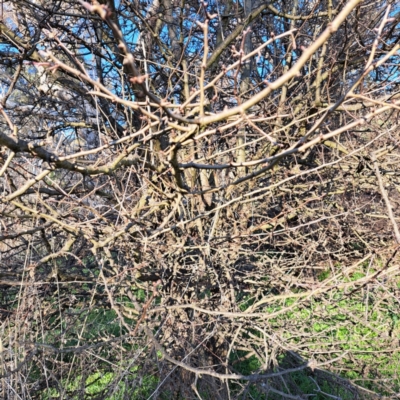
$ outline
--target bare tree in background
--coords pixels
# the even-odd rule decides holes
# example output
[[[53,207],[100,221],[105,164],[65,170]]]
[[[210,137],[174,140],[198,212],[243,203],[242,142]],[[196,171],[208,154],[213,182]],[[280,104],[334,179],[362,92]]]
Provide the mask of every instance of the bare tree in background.
[[[398,370],[386,360],[400,360],[399,287],[399,124],[400,94],[399,87],[400,13],[395,1],[306,1],[214,0],[207,4],[196,0],[96,1],[3,0],[1,5],[0,40],[0,158],[0,318],[0,395],[6,399],[72,398],[123,399],[244,399],[357,398],[384,395],[394,398],[400,389]]]

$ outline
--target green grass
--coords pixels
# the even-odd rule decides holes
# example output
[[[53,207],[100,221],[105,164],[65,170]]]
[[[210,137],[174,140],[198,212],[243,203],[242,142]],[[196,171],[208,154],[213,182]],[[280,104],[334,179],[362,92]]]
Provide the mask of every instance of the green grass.
[[[396,295],[388,296],[388,289],[375,288],[374,290],[359,289],[353,296],[346,296],[352,289],[342,290],[336,289],[325,295],[316,296],[305,301],[291,298],[270,304],[264,308],[264,313],[271,314],[291,306],[291,309],[268,321],[266,329],[271,332],[283,331],[283,342],[290,348],[299,348],[298,354],[306,361],[313,352],[332,351],[330,359],[339,358],[329,368],[347,381],[349,386],[353,383],[384,396],[389,396],[400,391],[400,353],[396,344],[400,339],[400,313]],[[289,377],[304,394],[312,394],[314,399],[328,399],[329,395],[351,400],[355,395],[340,384],[332,385],[332,380],[316,379],[309,370],[293,373]],[[246,375],[260,372],[261,363],[255,355],[234,365],[237,370]],[[350,282],[366,277],[367,264],[360,266],[359,270],[353,272],[345,281]],[[308,339],[294,337],[290,329],[283,328],[294,325],[302,330]],[[251,298],[241,297],[240,309],[244,310],[253,303]],[[254,390],[249,392],[253,398],[265,398],[265,391],[261,392],[255,385]],[[317,278],[321,283],[332,275],[330,271],[323,271]],[[235,352],[232,361],[238,360],[246,354],[242,352]],[[280,395],[270,394],[267,399],[280,399]],[[392,287],[400,287],[400,281],[394,281]],[[388,390],[378,384],[383,381],[387,386]],[[370,268],[368,275],[375,273]],[[252,331],[253,335],[258,336],[257,331]],[[282,392],[287,392],[282,384]],[[396,350],[391,351],[392,344]],[[338,357],[344,354],[343,358]]]
[[[113,382],[114,379],[118,379],[115,373],[109,372],[97,372],[92,374],[85,380],[84,387],[84,396],[83,398],[88,399],[106,395],[105,399],[103,400],[123,400],[129,393],[130,399],[135,400],[141,399],[149,397],[156,388],[159,380],[155,377],[149,376],[143,378],[139,387],[135,389],[127,389],[125,384],[122,382]],[[71,382],[66,382],[65,390],[70,400],[82,400],[82,391],[80,389],[82,381],[82,376],[78,376]],[[61,393],[55,389],[52,388],[45,391],[40,400],[50,400],[56,398],[60,398]],[[132,367],[130,373],[130,379],[134,379],[137,377],[138,367]],[[111,384],[115,385],[114,393],[110,395],[107,395],[109,385]]]
[[[400,339],[400,319],[398,303],[395,297],[388,297],[382,302],[383,291],[376,289],[363,296],[359,291],[355,296],[347,297],[343,290],[336,290],[326,295],[308,299],[305,303],[296,299],[288,299],[266,306],[263,311],[270,313],[292,306],[290,310],[267,321],[269,331],[274,332],[296,323],[308,337],[306,344],[302,337],[294,337],[288,328],[283,334],[283,338],[288,347],[307,346],[307,351],[299,351],[299,355],[306,360],[308,355],[318,351],[333,351],[331,359],[348,351],[348,355],[334,363],[332,371],[344,378],[370,390],[376,390],[382,395],[391,395],[383,389],[377,388],[375,380],[385,380],[390,382],[390,389],[400,391],[400,352],[381,352]],[[82,375],[75,376],[70,382],[63,382],[70,399],[81,399],[78,389],[84,387],[85,398],[104,396],[104,400],[118,400],[128,396],[133,400],[138,400],[149,397],[160,383],[156,376],[145,375],[138,379],[142,372],[137,365],[129,369],[129,380],[138,382],[138,388],[127,387],[123,381],[119,382],[117,373],[106,369],[94,372],[84,379]],[[330,395],[349,400],[353,398],[352,393],[339,384],[335,386],[332,381],[319,375],[318,380],[312,371],[306,370],[288,375],[285,379],[293,383],[303,393],[313,395],[312,399],[321,400],[328,399]],[[99,337],[118,337],[125,333],[114,310],[93,310],[85,318],[87,329],[83,330],[82,342],[88,342]],[[235,369],[245,375],[260,372],[261,364],[259,358],[252,356],[237,363],[246,353],[239,351],[232,351],[231,358]],[[248,389],[249,399],[265,399],[266,393],[253,383]],[[243,294],[238,300],[240,310],[245,310],[254,303],[256,298]],[[76,340],[70,338],[81,331],[82,325],[77,324],[75,328],[68,331],[70,339],[65,346],[76,344]],[[346,281],[350,282],[365,277],[365,272],[361,267],[359,271],[354,271]],[[60,397],[56,389],[49,389],[43,393],[43,400]],[[137,288],[135,295],[138,301],[145,302],[147,297],[145,291]],[[56,341],[63,329],[59,328],[54,330],[47,340],[51,343],[52,337]],[[317,278],[321,282],[330,277],[330,271],[323,271]],[[232,393],[238,392],[239,388],[238,383],[230,382]],[[106,389],[114,384],[116,389],[114,394],[106,395]],[[267,400],[281,399],[279,395],[269,393]],[[285,355],[281,355],[278,361],[285,365]],[[261,335],[257,330],[251,330],[253,335]],[[400,282],[393,282],[395,286],[400,287]],[[283,384],[280,391],[287,392]],[[125,320],[134,326],[135,321]]]

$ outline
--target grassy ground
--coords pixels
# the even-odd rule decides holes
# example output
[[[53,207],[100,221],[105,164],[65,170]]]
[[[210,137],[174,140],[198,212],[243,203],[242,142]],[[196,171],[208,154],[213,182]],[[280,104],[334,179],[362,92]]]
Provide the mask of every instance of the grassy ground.
[[[312,399],[354,399],[354,392],[345,387],[361,387],[366,389],[365,394],[374,392],[392,399],[394,394],[400,392],[400,323],[399,306],[395,283],[392,294],[375,287],[374,290],[362,289],[358,295],[348,297],[344,291],[338,290],[328,296],[316,296],[269,321],[268,328],[271,332],[283,332],[281,338],[287,347],[299,357],[307,361],[312,353],[318,361],[337,359],[337,362],[327,364],[330,372],[309,369],[291,374],[286,380],[286,384],[295,385],[301,392],[313,395]],[[110,367],[93,372],[86,376],[73,374],[71,380],[65,380],[66,393],[80,393],[67,397],[72,399],[91,398],[103,398],[109,400],[131,399],[138,400],[150,398],[160,382],[156,376],[142,375],[137,365],[127,360],[123,379],[116,375]],[[103,336],[117,337],[125,333],[113,310],[95,310],[86,317],[86,328],[81,335],[83,343],[98,336],[100,330]],[[258,358],[254,356],[235,363],[236,370],[246,375],[260,371],[263,362]],[[246,399],[263,399],[276,400],[284,398],[276,393],[269,393],[254,384],[248,387]],[[272,313],[294,304],[294,300],[288,298],[285,302],[264,308],[265,313]],[[60,392],[55,389],[49,389],[43,392],[42,400],[60,397]],[[297,324],[295,331],[302,327],[304,334],[300,337],[292,337],[290,328]],[[238,361],[244,355],[239,352],[232,352],[231,362]],[[358,271],[349,277],[349,281],[363,277],[363,271]],[[130,384],[128,391],[124,379],[137,381],[136,390]],[[279,364],[285,366],[287,355],[283,354],[278,357]],[[291,389],[282,384],[281,392],[286,393]],[[231,383],[231,389],[233,394],[237,391],[238,387]],[[328,279],[330,274],[322,274],[320,280]],[[114,388],[112,392],[105,390],[111,383]],[[54,331],[54,339],[60,332]],[[76,341],[67,345],[78,345]],[[121,365],[116,369],[121,370]]]

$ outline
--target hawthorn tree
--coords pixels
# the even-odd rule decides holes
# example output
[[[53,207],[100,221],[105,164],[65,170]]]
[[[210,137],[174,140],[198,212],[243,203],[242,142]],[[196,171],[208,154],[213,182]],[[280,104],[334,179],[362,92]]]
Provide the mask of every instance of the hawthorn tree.
[[[400,89],[399,84],[400,14],[396,1],[351,0],[347,1],[273,1],[121,0],[82,1],[4,0],[1,6],[0,36],[1,126],[0,284],[1,288],[0,389],[3,398],[85,398],[276,399],[373,397],[379,395],[396,396],[400,383],[394,363],[399,362],[399,267],[398,186]]]

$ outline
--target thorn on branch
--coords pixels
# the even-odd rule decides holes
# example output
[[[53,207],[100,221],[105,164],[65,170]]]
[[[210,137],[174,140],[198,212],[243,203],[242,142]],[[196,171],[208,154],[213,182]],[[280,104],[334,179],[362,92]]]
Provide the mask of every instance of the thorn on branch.
[[[246,36],[246,35],[250,33],[251,31],[250,27],[249,27],[243,31],[243,40]]]
[[[203,29],[205,29],[206,26],[205,23],[199,22],[201,21],[196,21],[196,24]]]
[[[211,20],[217,17],[219,15],[217,14],[209,14],[207,10],[208,3],[203,1],[201,3],[204,9],[206,17],[206,20]]]
[[[129,81],[134,84],[143,84],[149,76],[148,74],[144,75],[143,75],[130,78]]]
[[[80,0],[78,0],[81,5],[89,11],[92,12],[94,12],[95,8],[90,4],[84,1]]]
[[[211,100],[211,102],[216,101],[218,98],[218,92],[216,87],[214,85],[213,87],[214,91],[214,95]]]
[[[292,32],[291,36],[292,40],[292,46],[293,50],[296,50],[297,46],[296,44],[295,37]]]
[[[103,4],[100,4],[96,1],[94,1],[94,5],[92,5],[84,1],[80,0],[78,0],[81,5],[89,11],[93,13],[97,12],[102,19],[105,20],[109,18],[112,14],[112,13],[108,6]]]
[[[32,63],[35,67],[39,67],[43,66],[44,67],[48,67],[52,65],[51,63],[47,62],[34,62]]]
[[[240,57],[242,53],[241,54],[241,50],[239,51],[238,52],[233,44],[232,48],[232,52],[234,57],[238,58]]]

